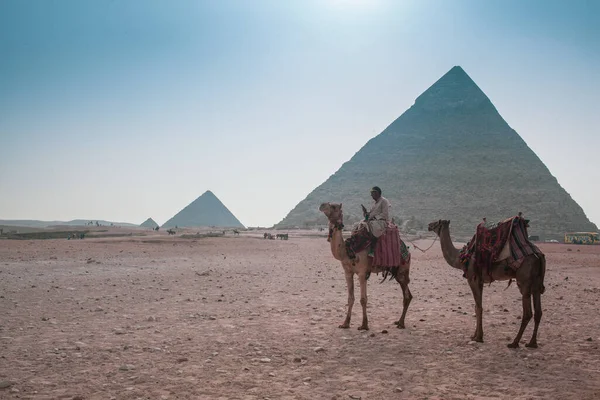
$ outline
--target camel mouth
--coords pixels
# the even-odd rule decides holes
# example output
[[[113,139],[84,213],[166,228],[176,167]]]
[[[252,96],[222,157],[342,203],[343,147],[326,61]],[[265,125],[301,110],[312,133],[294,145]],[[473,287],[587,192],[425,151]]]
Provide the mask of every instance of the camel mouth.
[[[436,232],[440,231],[442,226],[449,226],[450,222],[449,220],[437,220],[439,221],[435,221],[428,224],[428,231],[432,231],[438,233]]]

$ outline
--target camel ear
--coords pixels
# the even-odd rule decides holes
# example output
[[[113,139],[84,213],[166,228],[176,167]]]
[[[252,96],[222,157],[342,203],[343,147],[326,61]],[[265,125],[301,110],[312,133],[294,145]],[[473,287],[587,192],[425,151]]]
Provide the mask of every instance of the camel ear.
[[[340,203],[340,210],[342,207],[342,203]]]

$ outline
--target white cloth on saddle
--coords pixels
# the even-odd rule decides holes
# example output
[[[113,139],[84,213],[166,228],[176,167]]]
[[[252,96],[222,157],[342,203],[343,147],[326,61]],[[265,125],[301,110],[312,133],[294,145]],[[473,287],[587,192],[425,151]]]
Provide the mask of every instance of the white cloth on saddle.
[[[510,247],[510,240],[507,240],[506,244],[505,245],[500,253],[497,258],[496,262],[502,261],[509,258],[511,256]]]

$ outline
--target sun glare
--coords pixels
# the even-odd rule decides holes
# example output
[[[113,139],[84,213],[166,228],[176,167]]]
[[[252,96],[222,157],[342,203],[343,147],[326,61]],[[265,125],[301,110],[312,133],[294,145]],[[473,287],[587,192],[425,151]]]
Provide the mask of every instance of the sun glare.
[[[380,2],[376,0],[330,0],[333,5],[344,7],[370,7],[376,5]]]

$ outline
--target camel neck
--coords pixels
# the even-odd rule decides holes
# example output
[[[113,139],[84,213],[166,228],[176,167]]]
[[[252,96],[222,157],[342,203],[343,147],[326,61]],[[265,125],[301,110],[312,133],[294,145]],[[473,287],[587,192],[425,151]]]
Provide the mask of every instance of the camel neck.
[[[445,225],[441,230],[439,235],[442,251],[444,258],[449,265],[455,268],[460,268],[459,255],[459,250],[454,247],[450,234],[449,227]]]
[[[341,261],[347,257],[344,240],[343,238],[342,229],[337,227],[333,227],[333,231],[332,236],[330,242],[332,254],[334,258]]]

